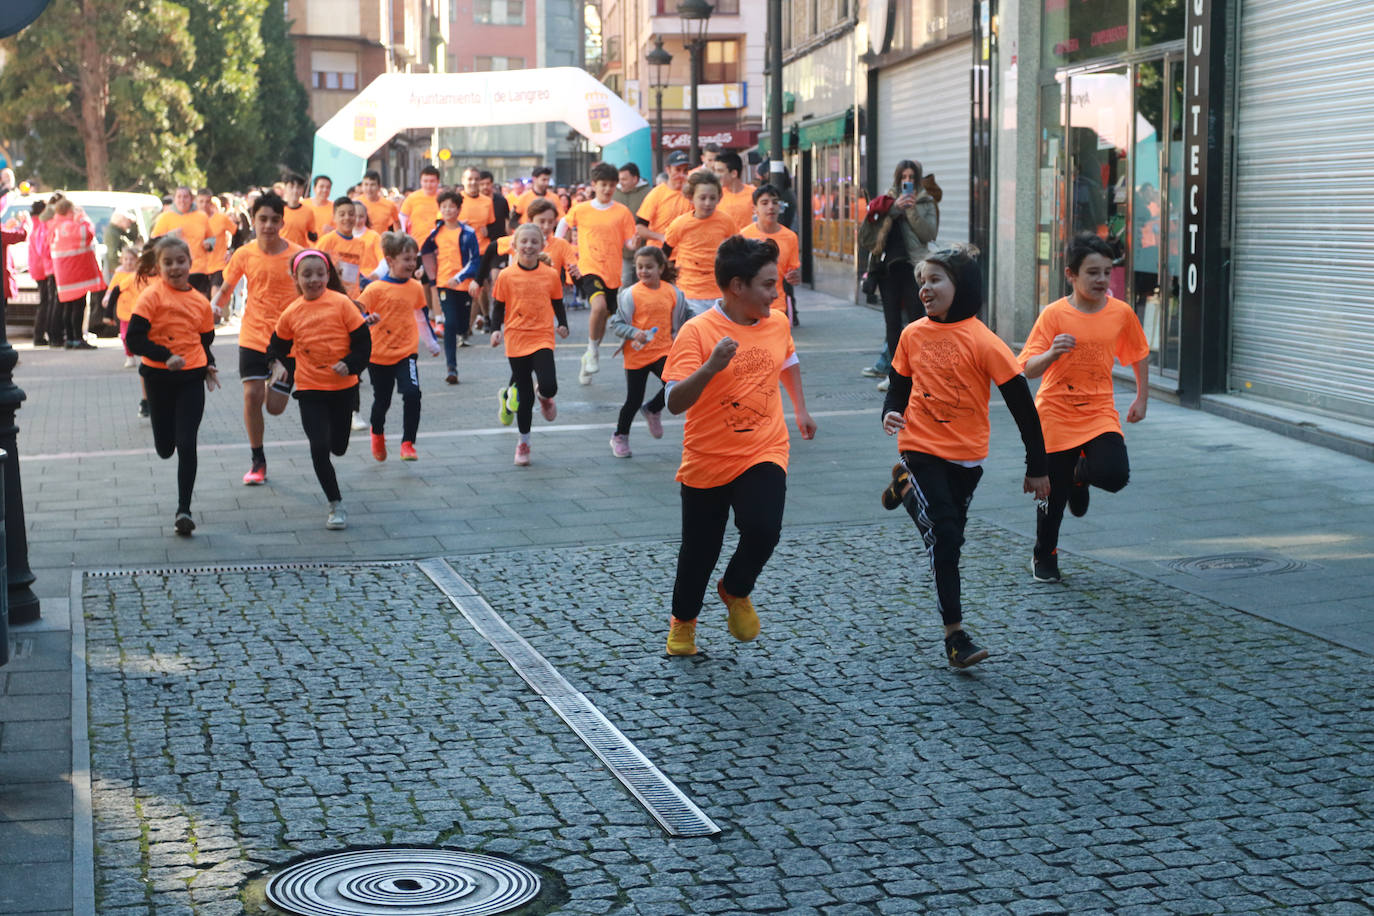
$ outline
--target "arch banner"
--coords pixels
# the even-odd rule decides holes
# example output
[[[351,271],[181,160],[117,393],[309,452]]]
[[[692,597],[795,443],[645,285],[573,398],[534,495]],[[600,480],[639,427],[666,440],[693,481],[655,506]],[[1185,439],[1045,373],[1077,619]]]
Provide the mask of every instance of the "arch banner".
[[[579,67],[549,68],[450,74],[383,73],[318,129],[315,138],[313,174],[361,175],[368,157],[401,131],[412,129],[562,122],[603,148],[603,156],[618,165],[633,160],[649,175],[651,142],[648,122],[608,88]]]

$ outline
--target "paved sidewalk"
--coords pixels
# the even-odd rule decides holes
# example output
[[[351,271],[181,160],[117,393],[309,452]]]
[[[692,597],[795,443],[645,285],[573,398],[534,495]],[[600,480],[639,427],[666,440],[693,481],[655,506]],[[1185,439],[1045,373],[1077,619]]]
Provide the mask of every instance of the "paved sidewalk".
[[[527,638],[553,640],[550,657],[597,678],[598,699],[664,763],[670,758],[654,718],[681,684],[674,678],[630,695],[600,679],[602,669],[632,682],[663,661],[644,648],[659,618],[678,521],[675,470],[681,425],[669,419],[664,440],[649,439],[641,422],[632,431],[633,460],[615,461],[607,443],[624,388],[618,364],[607,358],[594,386],[576,385],[576,344],[559,348],[559,419],[550,426],[535,418],[533,467],[511,468],[514,433],[496,424],[494,395],[506,372],[503,358],[483,346],[460,351],[460,386],[443,386],[438,362],[423,361],[424,408],[417,464],[373,463],[361,433],[338,466],[352,525],[329,533],[295,409],[268,422],[269,488],[244,488],[236,482],[246,468],[236,380],[208,399],[195,510],[200,528],[190,542],[169,537],[175,464],[154,458],[147,424],[134,418],[138,380],[109,345],[92,354],[22,350],[16,379],[30,396],[19,416],[30,552],[45,618],[11,631],[14,660],[0,671],[0,871],[23,880],[0,882],[0,913],[73,913],[73,826],[71,703],[72,570],[448,556],[504,612],[515,611]],[[911,703],[928,704],[950,685],[1007,683],[978,700],[979,721],[1019,704],[1069,701],[1053,691],[1086,678],[1099,694],[1075,694],[1086,734],[1117,733],[1125,754],[1134,738],[1116,730],[1138,712],[1136,689],[1166,689],[1139,674],[1155,659],[1188,696],[1206,696],[1216,666],[1241,670],[1235,702],[1248,710],[1289,701],[1304,684],[1315,699],[1336,678],[1345,688],[1316,703],[1321,717],[1368,716],[1368,654],[1374,651],[1374,465],[1218,417],[1152,400],[1148,420],[1126,431],[1134,472],[1120,495],[1095,494],[1090,515],[1064,524],[1064,586],[1035,586],[1027,581],[1033,508],[1020,490],[1019,442],[1006,411],[994,403],[993,452],[972,509],[981,540],[996,547],[993,580],[970,573],[970,587],[988,588],[985,613],[1009,651],[975,680],[949,679],[929,658],[934,617],[929,585],[913,555],[911,522],[877,505],[895,447],[878,429],[879,394],[859,374],[882,338],[880,315],[804,291],[798,340],[809,404],[821,427],[815,442],[794,442],[784,547],[767,589],[828,618],[863,614],[867,637],[815,662],[837,670],[861,654],[873,685],[912,693]],[[89,659],[112,648],[199,656],[205,616],[265,613],[277,578],[235,574],[215,602],[186,590],[225,576],[85,579],[91,597],[135,583],[146,607],[116,603],[115,616],[173,613],[141,640],[136,626],[114,640],[93,621]],[[677,757],[677,777],[726,821],[755,813],[776,829],[778,797],[742,801],[738,789],[709,775],[723,752],[705,748]],[[184,677],[155,665],[141,675],[127,660],[91,667],[91,737],[98,740],[108,703],[127,702],[129,684],[187,690]],[[786,721],[841,740],[864,720],[863,692],[847,681],[828,707],[785,695]],[[1241,735],[1264,733],[1251,719],[1231,719],[1233,751],[1267,768],[1313,769],[1303,747],[1276,744],[1261,754]],[[787,674],[721,660],[722,671],[703,669],[702,691],[720,690],[729,671],[750,689],[791,683]],[[605,781],[566,732],[545,725],[541,736],[581,778]],[[655,874],[618,846],[591,860],[626,894],[625,873]],[[626,623],[619,638],[581,646],[564,621],[607,618]],[[906,724],[915,743],[957,723],[952,706],[934,706]],[[757,654],[787,651],[793,669],[805,668],[807,635],[790,624],[784,639]],[[1332,885],[1349,884],[1370,906],[1371,877],[1331,858]],[[1047,607],[1055,643],[1024,619],[1000,617],[1029,602]],[[709,701],[698,710],[698,730],[743,714]],[[1345,807],[1368,823],[1370,799],[1337,779]],[[599,812],[633,809],[615,784],[594,794]],[[118,778],[119,753],[110,749],[93,775],[99,791]],[[1131,673],[1125,696],[1098,673],[1125,664]],[[283,632],[271,628],[234,636],[259,649]],[[899,766],[870,777],[889,801],[908,786],[884,782]],[[239,861],[280,861],[281,845],[255,848]],[[949,843],[953,823],[922,838],[923,851]],[[476,846],[482,836],[465,830],[442,837],[453,845]],[[140,743],[122,763],[165,758]],[[255,707],[261,694],[226,698],[227,709]],[[1075,760],[1030,756],[1035,765],[1073,768]],[[232,366],[232,338],[216,344],[221,362]],[[895,592],[895,607],[856,600]],[[365,589],[355,603],[364,620],[374,596]],[[1269,859],[1302,869],[1275,846]],[[878,897],[906,898],[883,880]],[[519,850],[535,859],[536,830]],[[310,585],[293,594],[311,612]],[[149,896],[126,912],[154,912]],[[1199,634],[1213,656],[1193,656]],[[450,684],[445,695],[467,703],[465,692]],[[1026,723],[1013,717],[1000,725],[1014,733]],[[1311,824],[1313,812],[1280,813]],[[1273,891],[1261,879],[1244,893]],[[839,894],[865,912],[879,908]],[[644,885],[679,888],[678,879]]]

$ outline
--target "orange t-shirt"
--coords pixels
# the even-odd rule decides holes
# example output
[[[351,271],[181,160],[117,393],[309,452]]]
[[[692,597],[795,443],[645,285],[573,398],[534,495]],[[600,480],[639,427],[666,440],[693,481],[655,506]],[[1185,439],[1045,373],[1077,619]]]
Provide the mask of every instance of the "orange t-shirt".
[[[399,212],[395,203],[386,197],[380,197],[375,201],[369,200],[365,196],[361,198],[369,214],[369,228],[379,234],[399,225]]]
[[[916,451],[952,461],[980,462],[988,455],[990,384],[1001,385],[1020,374],[1022,369],[1005,343],[976,317],[952,323],[940,323],[924,317],[905,327],[890,365],[898,372],[912,378],[912,392],[903,415],[907,426],[898,434],[898,446],[901,451]]]
[[[675,190],[667,183],[654,187],[644,199],[635,216],[646,221],[650,230],[657,233],[665,233],[669,225],[678,217],[692,212],[692,203],[680,190]],[[661,247],[662,243],[652,240],[654,247]]]
[[[284,209],[283,223],[280,232],[280,236],[290,242],[303,248],[312,247],[314,243],[310,238],[310,234],[314,233],[318,235],[315,217],[313,209],[302,203],[294,208],[287,205]]]
[[[149,237],[156,238],[180,229],[180,239],[187,244],[191,254],[191,273],[207,273],[207,261],[210,253],[205,250],[203,243],[210,234],[209,219],[203,211],[195,209],[183,214],[178,212],[174,208],[160,214]]]
[[[737,232],[754,223],[754,207],[752,197],[756,186],[746,183],[739,192],[722,191],[722,195],[717,210],[722,211],[734,221]]]
[[[149,284],[149,278],[139,278],[135,272],[116,271],[110,282],[110,287],[119,289],[119,297],[116,303],[116,315],[118,321],[127,322],[132,316],[138,297]]]
[[[326,290],[317,300],[308,301],[299,296],[282,312],[276,323],[275,334],[283,340],[292,342],[291,353],[296,360],[295,381],[297,390],[343,390],[358,384],[358,375],[339,376],[332,367],[350,353],[350,334],[365,322],[357,306],[346,296],[331,290]]]
[[[634,309],[632,324],[635,328],[647,331],[651,328],[658,328],[652,340],[639,349],[635,349],[631,340],[627,339],[622,351],[625,369],[637,369],[651,364],[668,354],[672,346],[672,315],[677,302],[678,290],[672,285],[661,281],[657,289],[650,289],[642,283],[636,282],[628,288],[628,294],[633,297]]]
[[[325,233],[333,229],[333,214],[334,206],[332,200],[328,200],[322,204],[316,203],[312,197],[303,201],[303,205],[313,211],[315,222],[315,230],[318,236],[322,237]]]
[[[362,234],[345,238],[335,230],[324,234],[318,242],[317,249],[327,254],[332,260],[342,282],[352,297],[358,297],[360,285],[360,275],[364,273],[363,263],[370,247],[367,239]]]
[[[421,189],[413,192],[406,197],[401,206],[400,213],[406,217],[409,227],[409,233],[419,244],[423,244],[429,233],[433,229],[438,218],[437,192],[432,196]]]
[[[398,282],[391,279],[383,279],[369,284],[359,300],[367,314],[379,314],[380,320],[369,328],[372,340],[371,364],[392,365],[418,353],[419,335],[414,312],[425,308],[426,298],[421,284],[413,279]]]
[[[529,205],[540,196],[531,189],[527,189],[515,199],[512,209],[521,214],[522,222],[529,222],[527,214]],[[563,204],[561,199],[553,190],[549,189],[541,196],[554,204],[560,217],[564,216],[569,211]]]
[[[1114,402],[1112,367],[1114,359],[1128,366],[1148,357],[1149,346],[1142,327],[1131,306],[1110,296],[1104,307],[1091,315],[1076,309],[1066,297],[1049,305],[1040,313],[1017,360],[1024,367],[1030,358],[1047,351],[1058,334],[1072,334],[1076,340],[1074,349],[1060,356],[1045,370],[1036,397],[1047,453],[1077,448],[1103,433],[1121,433],[1120,418]]]
[[[700,219],[690,212],[677,217],[669,226],[665,235],[665,245],[672,248],[672,259],[678,267],[678,286],[689,299],[715,299],[721,296],[714,274],[716,252],[722,241],[736,234],[735,222],[718,210],[705,219]]]
[[[467,280],[461,286],[452,282],[465,266],[461,254],[461,243],[462,228],[449,228],[446,224],[438,227],[435,231],[437,274],[435,281],[442,289],[467,290]],[[481,282],[483,278],[474,278]]]
[[[368,275],[379,266],[384,257],[381,245],[381,234],[369,228],[358,233],[356,228],[355,232],[363,241],[363,253],[361,263],[361,269],[364,275]]]
[[[465,223],[477,233],[480,250],[484,253],[489,245],[488,231],[490,226],[495,220],[495,213],[492,199],[480,194],[475,197],[470,197],[463,192],[459,216],[459,220]]]
[[[206,273],[213,273],[223,270],[228,261],[233,234],[237,228],[237,222],[221,211],[217,212],[208,218],[209,237],[215,239],[215,247],[207,256]]]
[[[132,315],[147,319],[150,325],[148,336],[150,342],[165,347],[185,360],[184,370],[205,367],[208,363],[200,334],[214,330],[214,320],[208,299],[194,289],[176,290],[160,279],[154,279],[140,295],[133,309]],[[143,365],[153,368],[166,369],[166,363],[142,357]]]
[[[577,264],[582,273],[600,276],[608,290],[619,289],[622,261],[622,252],[626,244],[635,234],[635,222],[633,214],[622,204],[612,201],[605,210],[588,201],[576,204],[570,209],[565,218],[568,226],[577,229]]]
[[[775,312],[751,326],[735,323],[716,306],[687,321],[673,342],[663,377],[664,381],[683,381],[704,364],[721,338],[728,335],[739,344],[731,363],[708,382],[695,404],[686,411],[682,461],[675,479],[693,488],[712,488],[726,484],[754,465],[771,462],[788,469],[789,439],[782,408],[779,381],[781,372],[797,361],[787,316]]]
[[[246,301],[239,332],[239,347],[265,352],[280,313],[300,294],[290,270],[292,258],[302,249],[289,243],[283,251],[274,255],[264,252],[256,242],[244,246],[235,251],[225,269],[224,282],[227,289],[232,291],[242,277],[247,277]]]
[[[756,223],[751,222],[740,231],[740,235],[747,238],[773,241],[779,247],[778,273],[779,277],[778,295],[770,307],[775,310],[786,311],[786,298],[782,287],[783,277],[791,270],[800,269],[798,237],[793,231],[784,226],[779,225],[778,230],[771,234],[763,232]]]
[[[568,267],[578,263],[577,252],[575,247],[565,239],[555,236],[546,239],[543,251],[549,255],[552,267],[559,273],[560,278],[564,276]]]
[[[503,335],[506,356],[511,357],[525,356],[542,349],[553,349],[555,345],[555,314],[552,307],[553,300],[561,299],[563,290],[560,278],[553,268],[540,262],[534,269],[523,268],[517,263],[502,270],[498,275],[493,288],[492,298],[505,304]]]

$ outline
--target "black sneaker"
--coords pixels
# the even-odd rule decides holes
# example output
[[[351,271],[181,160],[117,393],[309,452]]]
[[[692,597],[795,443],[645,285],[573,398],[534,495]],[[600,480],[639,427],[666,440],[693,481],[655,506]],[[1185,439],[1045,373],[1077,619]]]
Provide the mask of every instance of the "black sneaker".
[[[892,470],[892,481],[884,490],[881,495],[881,503],[885,509],[892,510],[902,505],[905,492],[908,486],[909,476],[905,466],[901,463],[897,463]]]
[[[987,650],[976,645],[965,631],[961,629],[945,638],[945,648],[947,660],[951,666],[962,669],[967,668],[987,658],[989,654]]]
[[[1062,582],[1057,560],[1057,553],[1053,553],[1045,558],[1034,557],[1032,567],[1034,579],[1039,582],[1052,583]]]
[[[1089,485],[1083,479],[1086,475],[1086,469],[1087,461],[1086,456],[1080,456],[1075,466],[1073,477],[1073,483],[1068,496],[1067,504],[1072,516],[1081,517],[1085,515],[1088,509],[1089,501]]]
[[[150,417],[150,412],[148,402],[146,399],[140,401],[137,415],[139,418],[146,419]]]
[[[176,534],[183,537],[190,537],[196,526],[189,512],[183,511],[179,511],[176,515],[174,523],[174,529]]]

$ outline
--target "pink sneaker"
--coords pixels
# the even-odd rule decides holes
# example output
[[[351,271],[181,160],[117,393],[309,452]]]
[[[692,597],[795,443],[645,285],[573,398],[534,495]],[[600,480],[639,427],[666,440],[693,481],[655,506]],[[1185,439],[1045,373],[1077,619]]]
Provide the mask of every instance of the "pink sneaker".
[[[518,442],[516,448],[514,458],[514,464],[517,466],[528,466],[530,463],[530,457],[531,449],[529,444],[522,442]]]
[[[555,420],[557,416],[557,409],[553,398],[546,398],[539,394],[538,399],[541,413],[544,419],[551,422]]]
[[[628,436],[620,434],[613,434],[610,440],[613,455],[617,458],[630,458],[632,454],[628,444]]]
[[[650,435],[655,439],[662,438],[663,434],[663,426],[661,418],[661,412],[652,412],[645,408],[640,409],[646,421]]]

